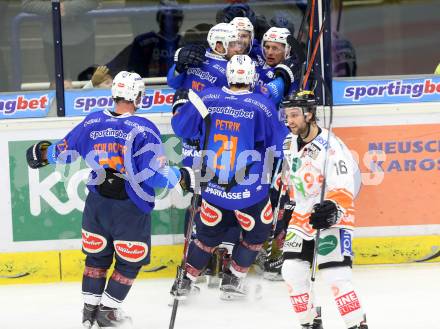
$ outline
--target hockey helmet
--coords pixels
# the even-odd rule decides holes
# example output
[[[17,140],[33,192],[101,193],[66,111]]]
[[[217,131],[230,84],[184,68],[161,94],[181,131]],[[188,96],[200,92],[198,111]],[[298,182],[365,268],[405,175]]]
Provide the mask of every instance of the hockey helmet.
[[[145,90],[145,86],[143,81],[139,74],[125,71],[121,71],[114,77],[111,90],[113,99],[123,99],[127,101],[136,103],[137,98],[142,96]]]
[[[178,4],[176,0],[161,0],[159,6],[159,10],[158,10],[156,15],[156,19],[159,24],[167,17],[169,17],[175,20],[182,21],[184,16],[183,12],[178,6]]]
[[[217,42],[220,42],[223,46],[225,50],[225,53],[219,53],[219,54],[223,56],[227,54],[227,52],[230,43],[235,41],[238,42],[239,40],[238,30],[232,25],[227,23],[220,23],[215,25],[209,30],[207,38],[208,43],[213,52],[217,53],[216,46]]]
[[[333,60],[332,58],[333,66],[333,75],[337,77],[349,77],[356,76],[357,72],[357,63],[355,50],[351,42],[340,35],[334,33],[332,37],[332,46]]]
[[[291,47],[289,43],[288,44],[288,39],[291,34],[289,30],[286,28],[272,27],[263,35],[262,44],[263,49],[264,47],[265,42],[271,42],[280,43],[284,45],[285,47],[285,55],[284,53],[285,58],[286,58],[290,57]],[[263,54],[264,56],[264,51]]]
[[[249,85],[253,88],[256,78],[256,71],[255,64],[252,60],[248,55],[235,55],[228,61],[226,69],[226,74],[227,80],[229,85],[234,84],[242,84]]]
[[[271,27],[286,28],[288,29],[291,35],[294,35],[295,30],[293,22],[293,17],[289,14],[283,11],[277,11],[275,15],[271,18],[269,22]]]
[[[250,20],[246,17],[236,17],[229,23],[232,25],[239,31],[245,31],[250,33],[250,36],[249,51],[252,47],[254,36],[254,27]]]
[[[314,91],[301,90],[297,92],[289,95],[284,98],[280,104],[280,110],[284,110],[288,108],[301,108],[304,115],[308,112],[312,113],[316,113],[316,108],[318,104],[313,92]]]

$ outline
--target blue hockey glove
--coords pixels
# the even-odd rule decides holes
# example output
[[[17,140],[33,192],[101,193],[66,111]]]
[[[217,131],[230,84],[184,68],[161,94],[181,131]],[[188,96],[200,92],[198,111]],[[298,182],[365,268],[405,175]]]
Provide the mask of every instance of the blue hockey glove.
[[[205,54],[206,50],[203,46],[199,45],[188,45],[178,49],[175,53],[174,57],[174,61],[176,64],[176,71],[181,73],[185,71],[190,67],[198,67],[202,64],[205,59]]]

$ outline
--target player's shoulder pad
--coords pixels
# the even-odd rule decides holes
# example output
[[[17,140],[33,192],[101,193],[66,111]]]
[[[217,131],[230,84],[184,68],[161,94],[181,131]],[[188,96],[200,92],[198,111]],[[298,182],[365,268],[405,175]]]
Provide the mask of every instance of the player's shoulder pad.
[[[274,103],[262,94],[254,92],[255,93],[249,94],[249,96],[243,99],[245,103],[254,105],[255,107],[259,109],[264,113],[266,117],[270,117],[278,115],[277,114],[277,113]]]
[[[221,89],[222,88],[214,87],[210,87],[206,88],[199,93],[198,94],[199,96],[203,101],[216,100],[220,99],[223,93]]]
[[[135,115],[137,116],[130,116],[124,120],[124,124],[131,128],[131,130],[136,137],[139,133],[142,137],[151,139],[161,141],[161,135],[159,130],[155,124],[147,118]]]

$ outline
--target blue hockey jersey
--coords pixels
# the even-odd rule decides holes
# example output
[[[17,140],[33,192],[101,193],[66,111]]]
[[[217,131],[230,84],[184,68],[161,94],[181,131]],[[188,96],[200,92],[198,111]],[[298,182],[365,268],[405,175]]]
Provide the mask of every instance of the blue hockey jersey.
[[[247,91],[234,92],[227,88],[207,88],[199,94],[210,113],[210,128],[206,127],[201,116],[190,101],[178,108],[172,119],[172,126],[176,135],[185,138],[199,138],[202,142],[207,137],[204,147],[207,151],[204,158],[207,175],[213,177],[202,190],[202,197],[209,202],[226,209],[241,209],[257,203],[267,196],[273,164],[264,160],[269,155],[268,148],[272,147],[281,152],[283,141],[288,132],[286,127],[278,121],[275,105],[263,95]]]
[[[220,56],[207,51],[205,55],[206,59],[201,67],[193,68],[189,68],[187,71],[175,76],[175,65],[171,68],[167,77],[167,81],[169,86],[175,89],[184,88],[191,89],[197,93],[200,93],[203,89],[216,86],[219,87],[227,86],[226,71],[227,60]],[[191,167],[193,165],[194,159],[200,156],[199,139],[182,139],[182,165]]]
[[[97,193],[96,186],[102,183],[105,177],[105,169],[110,168],[122,174],[125,181],[125,187],[127,194],[140,210],[146,213],[151,212],[154,207],[155,192],[153,188],[172,188],[177,184],[180,178],[180,174],[177,168],[168,166],[161,141],[160,132],[152,122],[145,118],[129,114],[116,115],[107,110],[90,114],[61,140],[50,146],[47,151],[47,156],[49,163],[67,163],[75,161],[80,155],[92,170],[87,184],[89,191]]]
[[[226,66],[228,61],[224,58],[211,52],[207,51],[205,55],[206,59],[200,67],[190,67],[185,72],[175,75],[175,65],[172,66],[167,75],[167,82],[169,86],[175,89],[183,88],[187,89],[191,89],[196,92],[200,92],[206,88],[215,86],[220,87],[228,85],[226,77]]]

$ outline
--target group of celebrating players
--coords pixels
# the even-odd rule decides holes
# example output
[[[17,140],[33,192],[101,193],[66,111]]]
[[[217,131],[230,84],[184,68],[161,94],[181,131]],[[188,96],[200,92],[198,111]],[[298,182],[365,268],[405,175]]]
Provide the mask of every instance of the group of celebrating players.
[[[51,163],[73,161],[78,155],[84,158],[92,169],[82,225],[83,247],[86,258],[82,287],[84,297],[83,324],[85,328],[127,327],[131,320],[120,312],[120,307],[141,267],[149,263],[151,244],[151,212],[154,206],[154,187],[179,188],[193,193],[193,199],[186,215],[186,241],[183,261],[170,293],[175,300],[185,299],[198,290],[197,279],[202,275],[220,276],[221,298],[227,300],[244,298],[247,294],[246,276],[258,257],[263,258],[263,268],[268,278],[283,278],[287,285],[293,308],[303,329],[322,329],[321,308],[315,303],[310,273],[316,265],[332,289],[336,304],[348,329],[367,329],[365,315],[352,282],[352,234],[354,223],[354,199],[357,193],[356,175],[357,167],[344,143],[330,131],[317,125],[317,103],[312,91],[299,90],[304,58],[293,35],[287,28],[272,26],[264,34],[262,40],[255,39],[254,27],[249,17],[235,17],[211,27],[207,36],[209,50],[198,44],[186,45],[176,51],[173,65],[167,75],[168,84],[175,89],[171,123],[174,133],[182,139],[183,167],[168,166],[161,144],[159,130],[150,120],[134,115],[145,89],[139,74],[122,71],[115,76],[112,87],[115,109],[90,114],[62,140],[56,143],[42,141],[30,147],[27,153],[28,164],[35,169]],[[270,260],[263,252],[265,242],[271,246],[275,240],[283,254]],[[114,256],[115,262],[113,273],[107,281],[107,275]]]

